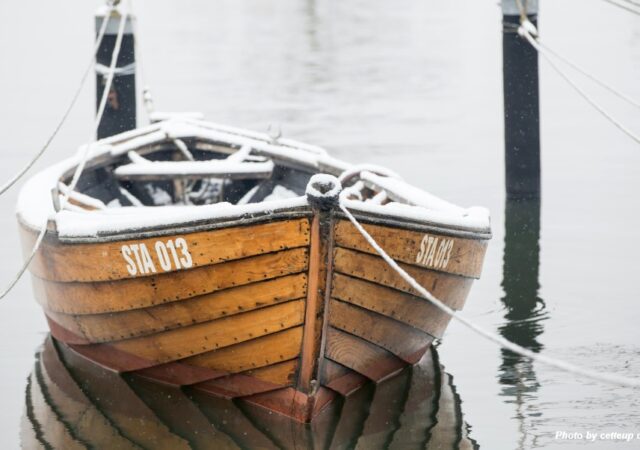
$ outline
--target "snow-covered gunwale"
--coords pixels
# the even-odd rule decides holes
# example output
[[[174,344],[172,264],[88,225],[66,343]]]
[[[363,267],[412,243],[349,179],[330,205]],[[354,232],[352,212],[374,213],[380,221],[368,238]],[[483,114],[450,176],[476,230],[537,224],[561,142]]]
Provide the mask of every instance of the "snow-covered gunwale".
[[[377,242],[417,280],[453,309],[462,308],[473,280],[479,277],[490,232],[488,212],[483,208],[460,208],[412,186],[384,168],[365,165],[355,166],[336,159],[319,147],[211,123],[189,116],[177,116],[79,148],[78,154],[34,176],[21,190],[17,213],[27,253],[45,225],[46,235],[31,265],[36,298],[44,309],[54,338],[81,355],[117,372],[133,372],[171,384],[195,386],[214,395],[242,399],[305,422],[313,418],[338,395],[346,395],[369,380],[377,382],[420,360],[435,339],[441,338],[450,318],[422,299],[387,267],[339,209],[341,204],[353,213]],[[68,189],[77,166],[87,162],[74,192]]]

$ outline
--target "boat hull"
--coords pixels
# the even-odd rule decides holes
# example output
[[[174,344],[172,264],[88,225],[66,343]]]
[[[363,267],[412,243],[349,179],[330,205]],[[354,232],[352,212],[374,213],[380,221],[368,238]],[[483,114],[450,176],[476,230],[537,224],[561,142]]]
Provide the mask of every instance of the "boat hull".
[[[338,209],[311,209],[291,211],[274,220],[254,218],[170,229],[147,230],[78,241],[60,238],[51,230],[31,267],[35,295],[44,310],[53,336],[75,353],[117,373],[132,373],[171,385],[188,387],[226,399],[238,399],[307,423],[341,396],[349,396],[370,382],[379,383],[422,359],[435,339],[441,338],[450,318],[421,297],[384,262]],[[479,277],[489,236],[434,224],[421,224],[364,215],[357,216],[378,243],[419,282],[455,310],[462,309],[474,278]],[[35,237],[32,231],[23,226],[24,249],[29,249]]]

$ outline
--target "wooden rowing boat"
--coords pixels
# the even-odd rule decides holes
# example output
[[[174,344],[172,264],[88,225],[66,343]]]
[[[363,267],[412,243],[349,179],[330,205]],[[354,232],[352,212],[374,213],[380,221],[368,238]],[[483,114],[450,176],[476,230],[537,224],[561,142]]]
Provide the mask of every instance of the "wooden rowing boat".
[[[355,448],[378,449],[470,449],[479,447],[467,434],[467,426],[462,415],[461,404],[451,377],[440,364],[435,349],[429,351],[419,363],[402,370],[398,375],[375,386],[369,385],[342,401],[331,404],[310,424],[304,424],[278,414],[271,414],[260,407],[211,396],[195,388],[182,389],[167,385],[159,385],[136,375],[120,375],[96,365],[64,344],[47,337],[28,382],[21,433],[22,448],[75,449],[138,449],[143,448],[166,449],[298,449],[303,448],[340,449]]]
[[[474,277],[479,277],[490,231],[488,213],[482,208],[462,209],[409,185],[382,168],[350,165],[335,159],[317,147],[188,118],[174,118],[102,140],[80,149],[78,156],[58,164],[33,177],[20,192],[18,214],[25,251],[29,255],[39,232],[47,226],[44,240],[30,267],[35,296],[44,309],[53,336],[80,354],[113,371],[132,373],[177,386],[192,386],[220,397],[238,399],[308,422],[340,395],[348,395],[369,381],[379,382],[420,360],[435,339],[441,338],[450,317],[420,297],[382,260],[337,206],[340,200],[374,238],[407,272],[451,308],[462,309]],[[87,159],[76,190],[68,193],[73,173]]]

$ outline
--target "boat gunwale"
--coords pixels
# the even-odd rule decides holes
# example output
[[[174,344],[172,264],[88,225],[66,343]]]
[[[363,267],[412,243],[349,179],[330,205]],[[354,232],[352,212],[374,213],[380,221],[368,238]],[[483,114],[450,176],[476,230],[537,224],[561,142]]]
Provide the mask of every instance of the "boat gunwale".
[[[140,138],[147,138],[155,133],[165,132],[166,137],[148,142],[141,142],[137,150],[146,153],[166,149],[171,146],[172,128],[187,124],[188,136],[184,136],[184,131],[177,128],[180,139],[192,139],[203,147],[212,146],[229,148],[231,154],[240,144],[234,141],[233,136],[255,141],[266,148],[254,148],[254,154],[271,157],[276,164],[286,167],[295,167],[309,173],[327,171],[336,174],[341,173],[340,165],[347,164],[324,153],[311,151],[303,144],[292,141],[287,143],[269,142],[266,135],[258,137],[258,133],[223,126],[203,121],[179,120],[173,119],[96,142],[98,153],[87,162],[87,168],[108,167],[126,154],[114,149]],[[146,225],[117,230],[103,230],[91,234],[67,235],[61,236],[56,230],[55,219],[48,222],[47,239],[52,239],[64,244],[109,242],[146,237],[162,236],[212,230],[229,227],[250,225],[270,220],[291,219],[313,215],[311,205],[282,205],[275,211],[265,203],[264,210],[245,213],[230,214],[223,217],[197,218],[179,223]],[[385,212],[383,205],[377,205],[381,211],[361,210],[356,207],[350,208],[354,216],[366,223],[376,224],[407,230],[438,233],[443,235],[485,240],[492,239],[489,217],[485,225],[451,223],[435,218],[431,220]],[[61,162],[56,177],[58,181],[67,179],[78,164],[77,155]],[[41,226],[36,226],[18,209],[18,220],[25,229],[37,233],[41,231]],[[273,154],[267,147],[281,148],[289,150],[297,150],[314,160],[307,159],[301,154],[298,160],[287,154]],[[223,139],[215,140],[205,132],[198,134],[198,128],[222,133]],[[333,213],[336,218],[346,219],[346,215],[337,208]],[[33,177],[44,176],[43,171]],[[225,134],[230,138],[224,142]],[[427,212],[429,208],[419,207]]]
[[[283,220],[290,220],[302,218],[311,218],[314,210],[309,206],[300,206],[278,211],[267,211],[245,214],[233,217],[202,219],[177,225],[175,224],[131,229],[126,232],[101,232],[93,236],[59,236],[55,230],[48,230],[46,237],[47,241],[65,244],[86,244],[112,242],[134,239],[156,237],[166,236],[176,234],[184,234],[228,228],[249,226]],[[393,216],[360,211],[352,209],[352,213],[361,223],[384,226],[402,230],[437,233],[442,235],[480,240],[489,240],[493,237],[490,228],[483,230],[476,230],[471,227],[448,225],[436,222],[420,221],[406,217],[402,218]],[[35,230],[17,216],[21,225],[27,232],[38,233],[40,230]],[[340,210],[335,210],[333,214],[335,219],[348,220],[347,216]]]
[[[109,233],[101,232],[92,236],[60,236],[55,229],[48,230],[45,237],[46,242],[53,244],[57,243],[69,245],[78,244],[93,244],[124,241],[129,240],[187,234],[211,231],[228,228],[246,227],[279,221],[284,221],[312,217],[312,208],[304,207],[293,207],[288,210],[280,211],[266,211],[259,213],[249,213],[234,217],[203,219],[183,223],[178,225],[174,224],[149,227],[133,228],[125,232],[113,232]],[[20,224],[26,232],[35,233],[40,232],[27,224],[18,217]]]
[[[445,224],[436,222],[415,220],[409,217],[401,217],[383,214],[377,214],[351,209],[350,213],[362,224],[367,224],[384,226],[396,229],[421,232],[431,232],[448,236],[466,238],[478,240],[488,240],[492,239],[492,233],[490,228],[483,229]],[[340,209],[334,212],[336,218],[349,221],[349,218]]]

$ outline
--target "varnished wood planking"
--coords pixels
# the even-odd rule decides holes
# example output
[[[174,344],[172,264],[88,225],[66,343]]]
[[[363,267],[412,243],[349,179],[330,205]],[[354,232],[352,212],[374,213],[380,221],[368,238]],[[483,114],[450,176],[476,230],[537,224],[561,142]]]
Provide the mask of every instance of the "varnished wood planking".
[[[430,232],[420,232],[377,225],[363,224],[364,227],[375,240],[390,256],[399,261],[449,273],[477,278],[480,276],[488,240],[484,239],[475,239],[447,236]],[[335,239],[338,246],[377,255],[376,251],[372,248],[357,229],[348,220],[343,220],[336,223]],[[425,236],[437,238],[439,242],[447,241],[451,242],[452,247],[447,259],[446,267],[439,267],[435,264],[425,264],[417,257],[426,249],[422,242]]]
[[[261,406],[270,410],[281,413],[301,422],[307,422],[316,416],[336,398],[337,394],[330,390],[320,386],[312,396],[293,388],[288,387],[273,391],[254,395],[243,398],[242,401]]]
[[[356,306],[333,299],[330,303],[329,310],[329,322],[331,326],[359,337],[383,348],[410,364],[416,363],[422,356],[433,340],[432,336],[395,320]]]
[[[46,310],[48,316],[63,327],[93,343],[108,342],[146,335],[238,314],[295,299],[304,297],[306,293],[307,275],[302,273],[227,289],[177,302],[173,302],[146,308],[114,313],[79,315],[70,315]]]
[[[308,267],[308,253],[306,248],[299,248],[245,259],[168,274],[128,280],[87,283],[64,283],[47,281],[34,278],[34,291],[37,299],[47,310],[69,314],[98,314],[144,308],[164,303],[182,300],[232,287],[302,272]]]
[[[168,331],[148,336],[115,342],[112,346],[116,349],[149,361],[154,364],[168,362],[220,348],[263,336],[301,324],[304,316],[304,300],[296,300],[285,303],[205,323]]]
[[[127,263],[122,254],[122,246],[144,244],[148,251],[158,273],[136,274],[136,277],[157,275],[163,272],[155,247],[158,240],[164,243],[180,238],[184,238],[192,259],[193,268],[309,245],[309,219],[297,219],[185,234],[112,242],[89,244],[73,244],[54,242],[50,239],[45,240],[30,267],[31,272],[41,278],[56,281],[102,281],[126,279],[134,277],[127,271]],[[22,229],[26,248],[31,249],[35,239],[33,232]],[[179,270],[173,263],[167,272]]]
[[[323,350],[323,331],[325,327],[325,307],[329,297],[331,273],[333,269],[332,252],[333,230],[331,213],[317,208],[312,222],[309,270],[309,287],[307,291],[307,300],[305,316],[305,327],[303,339],[302,358],[297,388],[306,393],[312,393],[317,385],[319,365],[322,361],[321,354]]]
[[[195,388],[229,399],[233,398],[244,397],[280,389],[293,385],[295,376],[298,366],[298,359],[278,363],[273,365],[204,382],[193,386]]]
[[[292,359],[292,360],[280,362],[273,365],[251,370],[244,372],[244,375],[255,378],[262,381],[284,386],[289,386],[293,384],[296,372],[298,368],[299,359]]]
[[[321,368],[320,380],[321,384],[339,393],[344,396],[348,396],[367,383],[370,382],[369,379],[358,373],[329,359],[324,358]]]
[[[333,279],[332,296],[345,302],[351,303],[397,320],[417,328],[437,338],[441,337],[452,317],[442,311],[425,299],[363,280],[335,273]]]
[[[225,376],[228,373],[185,364],[181,361],[172,361],[174,362],[165,363],[133,371],[132,373],[138,376],[157,382],[173,386],[184,386],[198,383]],[[89,348],[92,346],[76,346],[76,350],[79,348]]]
[[[342,248],[335,248],[334,257],[335,271],[348,275],[402,291],[418,295],[383,259],[372,255]],[[401,267],[419,283],[439,299],[454,309],[461,309],[465,302],[473,281],[473,279],[420,268],[401,263]]]
[[[399,371],[407,365],[405,362],[398,358],[388,351],[362,339],[352,335],[330,327],[327,331],[325,354],[326,357],[363,375],[372,380],[379,381]]]
[[[236,373],[257,368],[292,359],[299,356],[303,331],[302,326],[292,328],[259,338],[247,341],[227,347],[184,359],[182,363],[228,373]]]

